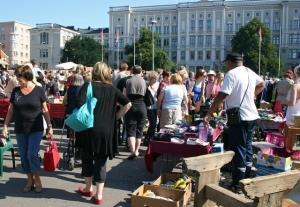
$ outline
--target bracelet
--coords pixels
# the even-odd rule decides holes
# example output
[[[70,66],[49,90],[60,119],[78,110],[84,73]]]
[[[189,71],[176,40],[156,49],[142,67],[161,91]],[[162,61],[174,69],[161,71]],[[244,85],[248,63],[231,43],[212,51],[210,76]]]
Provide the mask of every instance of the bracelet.
[[[52,124],[47,124],[47,128],[52,128]]]

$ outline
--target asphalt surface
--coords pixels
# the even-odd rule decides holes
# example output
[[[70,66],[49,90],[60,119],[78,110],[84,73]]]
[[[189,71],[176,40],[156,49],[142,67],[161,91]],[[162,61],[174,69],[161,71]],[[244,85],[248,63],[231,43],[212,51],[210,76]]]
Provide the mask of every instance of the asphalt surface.
[[[43,192],[39,193],[31,192],[27,193],[23,193],[22,190],[26,183],[26,175],[22,173],[20,161],[20,157],[16,157],[16,167],[14,170],[12,167],[11,155],[9,151],[4,154],[4,173],[2,178],[0,178],[0,206],[19,207],[38,207],[43,206],[52,207],[76,206],[80,207],[87,206],[95,206],[92,201],[81,196],[75,192],[78,188],[78,187],[83,185],[83,179],[80,174],[81,170],[81,166],[75,166],[75,169],[71,171],[65,170],[57,170],[54,172],[41,172],[43,187]],[[149,174],[146,170],[143,157],[141,156],[137,159],[131,161],[126,159],[129,155],[129,153],[124,146],[120,150],[120,154],[112,160],[108,160],[107,165],[107,179],[104,190],[103,207],[126,207],[130,206],[130,195],[136,188],[142,184],[142,181],[151,181],[158,177],[160,173],[160,161],[157,162],[155,166],[157,167],[153,174]],[[68,140],[65,136],[61,140],[60,130],[55,130],[55,140],[57,140],[60,147],[60,153],[64,150],[67,145]],[[42,156],[47,143],[43,139],[40,154]],[[16,144],[15,136],[12,133],[12,141]],[[146,147],[142,147],[141,152],[144,153]]]
[[[49,172],[41,171],[43,187],[43,192],[39,193],[31,192],[23,194],[22,190],[26,183],[26,176],[22,172],[20,162],[20,158],[16,156],[16,168],[12,169],[12,164],[10,152],[6,152],[4,156],[4,173],[2,178],[0,178],[0,207],[8,206],[11,207],[38,207],[42,206],[47,207],[61,207],[70,206],[74,207],[95,206],[90,199],[81,196],[75,192],[79,186],[83,186],[84,182],[80,174],[82,168],[77,165],[74,170],[57,170],[54,172]],[[107,165],[107,179],[104,190],[102,207],[129,207],[131,194],[135,189],[141,185],[143,181],[152,181],[158,177],[161,172],[165,170],[166,163],[163,159],[159,159],[155,164],[155,169],[153,174],[149,174],[146,169],[143,157],[141,156],[137,159],[132,161],[125,159],[130,155],[125,147],[121,147],[119,155],[112,160],[108,160]],[[61,130],[56,129],[54,137],[60,148],[60,152],[65,151],[68,141],[67,136],[61,136]],[[300,181],[295,189],[289,194],[290,198],[300,203]],[[46,147],[46,141],[42,140],[40,155],[43,157],[44,150]],[[16,144],[15,136],[11,127],[11,137],[14,144]],[[141,147],[141,154],[144,154],[146,147]]]

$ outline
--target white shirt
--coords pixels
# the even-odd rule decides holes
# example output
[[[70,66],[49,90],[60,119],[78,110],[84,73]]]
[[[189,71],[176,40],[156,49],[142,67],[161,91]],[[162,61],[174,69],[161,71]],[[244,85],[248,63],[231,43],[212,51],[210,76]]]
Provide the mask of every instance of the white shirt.
[[[227,94],[225,106],[227,110],[234,107],[240,107],[241,116],[241,119],[245,121],[252,121],[258,119],[259,117],[256,106],[254,101],[255,95],[255,88],[259,83],[263,82],[263,79],[251,70],[243,66],[239,66],[227,72],[225,76],[223,84],[220,90],[220,92]],[[248,82],[248,74],[249,76],[249,86],[247,90]],[[242,100],[244,95],[245,96],[243,103]],[[241,107],[240,105],[242,101]],[[246,95],[245,94],[246,91]]]

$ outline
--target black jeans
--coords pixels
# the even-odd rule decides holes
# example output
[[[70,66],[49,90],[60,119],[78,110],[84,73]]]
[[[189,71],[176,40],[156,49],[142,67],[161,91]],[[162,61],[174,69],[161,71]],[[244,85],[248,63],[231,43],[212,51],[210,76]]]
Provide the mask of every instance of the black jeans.
[[[157,118],[157,110],[155,109],[150,109],[152,110],[147,110],[147,114],[149,122],[149,125],[147,133],[145,139],[148,141],[152,138],[154,137],[156,128]]]
[[[107,158],[101,158],[96,156],[91,153],[86,152],[82,152],[82,176],[85,177],[93,177],[93,179],[95,182],[104,183],[106,179],[106,164]]]
[[[256,122],[256,120],[252,121],[242,121],[242,123],[238,125],[229,127],[227,132],[228,134],[228,148],[236,153],[235,154],[233,158],[232,181],[233,179],[232,184],[234,185],[238,185],[240,180],[245,178],[245,176],[246,170],[250,170],[252,166],[253,162],[252,141],[253,136],[253,132]]]

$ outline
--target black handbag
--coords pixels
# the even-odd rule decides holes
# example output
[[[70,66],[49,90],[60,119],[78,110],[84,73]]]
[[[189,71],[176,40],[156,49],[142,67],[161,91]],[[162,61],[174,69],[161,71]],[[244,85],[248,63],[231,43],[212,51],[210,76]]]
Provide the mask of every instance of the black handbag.
[[[227,120],[227,126],[229,127],[238,125],[242,122],[240,112],[240,108],[242,104],[248,89],[249,85],[249,72],[248,75],[248,83],[247,88],[244,95],[242,100],[239,106],[240,107],[236,107],[230,108],[226,110]],[[248,67],[247,70],[248,72]],[[226,103],[227,105],[227,102]]]

